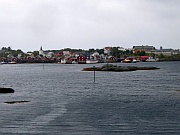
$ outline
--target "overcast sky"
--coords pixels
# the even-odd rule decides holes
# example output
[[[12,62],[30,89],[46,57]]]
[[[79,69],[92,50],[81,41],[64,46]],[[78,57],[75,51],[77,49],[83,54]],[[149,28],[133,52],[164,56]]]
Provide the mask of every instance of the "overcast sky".
[[[42,44],[44,50],[54,49],[73,48],[89,49],[90,48],[102,48],[108,46],[121,46],[125,48],[132,48],[133,45],[154,45],[158,50],[160,46],[167,48],[180,49],[180,0],[0,0],[0,48],[9,46],[13,49],[20,49],[24,51],[30,51],[39,50]]]

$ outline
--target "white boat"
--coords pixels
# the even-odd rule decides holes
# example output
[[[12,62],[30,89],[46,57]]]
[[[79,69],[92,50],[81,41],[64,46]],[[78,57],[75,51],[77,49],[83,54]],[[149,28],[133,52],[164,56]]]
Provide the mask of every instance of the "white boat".
[[[137,61],[138,60],[134,59],[133,58],[132,63],[137,63]]]
[[[66,64],[66,59],[61,59],[61,64]]]
[[[61,64],[72,64],[72,61],[66,59],[62,59],[61,62]]]
[[[157,59],[155,59],[151,57],[150,57],[145,61],[148,62],[155,62],[159,60]]]
[[[77,62],[76,61],[72,61],[72,64],[77,64]]]
[[[10,61],[12,62],[8,62],[8,64],[18,64],[14,61]]]
[[[3,62],[5,61],[1,62],[1,64],[7,64],[7,62]]]
[[[95,64],[99,62],[96,60],[86,60],[86,64]]]

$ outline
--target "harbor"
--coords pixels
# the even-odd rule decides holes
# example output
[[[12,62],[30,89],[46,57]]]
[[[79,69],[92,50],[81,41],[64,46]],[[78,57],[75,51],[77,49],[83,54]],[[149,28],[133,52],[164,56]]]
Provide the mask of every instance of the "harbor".
[[[81,71],[84,68],[96,66],[102,67],[104,65],[100,63],[91,65],[83,64],[45,64],[44,69],[42,68],[42,64],[17,64],[0,66],[0,70],[2,77],[0,79],[1,86],[13,88],[15,93],[0,94],[0,122],[1,120],[0,131],[0,135],[46,135],[50,134],[57,135],[75,135],[79,134],[83,135],[88,134],[98,135],[103,134],[103,135],[110,134],[114,135],[125,134],[134,134],[132,135],[144,134],[149,135],[156,134],[160,135],[165,134],[180,134],[180,128],[179,130],[180,120],[179,114],[180,106],[179,102],[180,88],[179,81],[180,79],[179,70],[180,62],[140,62],[138,63],[129,63],[128,65],[142,67],[158,67],[161,69],[155,70],[140,70],[133,72],[102,72],[96,71],[96,80],[94,83],[94,72],[92,71],[87,72]],[[117,66],[121,66],[126,65],[125,63],[117,63]]]

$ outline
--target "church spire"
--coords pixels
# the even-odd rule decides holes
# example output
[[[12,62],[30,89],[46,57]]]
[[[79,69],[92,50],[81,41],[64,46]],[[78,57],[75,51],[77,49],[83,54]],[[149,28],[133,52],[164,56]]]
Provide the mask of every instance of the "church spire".
[[[39,55],[43,55],[44,57],[44,53],[41,45],[39,52]]]
[[[42,45],[40,48],[41,52],[42,50]]]

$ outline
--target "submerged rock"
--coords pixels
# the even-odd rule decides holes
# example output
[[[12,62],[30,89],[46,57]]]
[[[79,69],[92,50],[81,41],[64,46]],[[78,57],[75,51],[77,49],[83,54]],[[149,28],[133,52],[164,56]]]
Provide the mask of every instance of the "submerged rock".
[[[3,102],[9,104],[11,104],[22,103],[31,102],[29,101],[6,101],[8,102]]]
[[[14,93],[14,90],[11,88],[0,88],[0,93]]]
[[[128,66],[117,66],[110,64],[106,64],[101,67],[96,67],[84,68],[83,71],[109,71],[120,72],[129,71],[144,70],[152,70],[159,69],[161,68],[153,67],[142,67]]]

